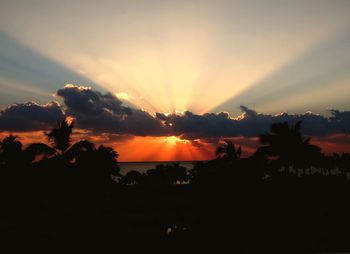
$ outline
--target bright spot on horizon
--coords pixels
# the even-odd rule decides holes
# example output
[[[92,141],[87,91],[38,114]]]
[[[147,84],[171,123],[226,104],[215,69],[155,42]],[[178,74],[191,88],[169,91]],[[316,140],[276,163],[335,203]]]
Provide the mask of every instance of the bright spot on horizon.
[[[164,139],[167,145],[168,144],[172,146],[176,146],[179,143],[184,144],[188,144],[190,141],[183,139],[181,139],[175,136],[167,136],[169,137],[165,137]]]

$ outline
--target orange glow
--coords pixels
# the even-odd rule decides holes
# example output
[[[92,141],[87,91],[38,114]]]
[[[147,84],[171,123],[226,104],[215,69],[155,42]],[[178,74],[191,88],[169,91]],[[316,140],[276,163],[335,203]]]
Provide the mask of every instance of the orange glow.
[[[175,146],[179,143],[183,143],[185,144],[187,143],[188,145],[189,141],[188,140],[184,140],[179,138],[175,136],[168,136],[170,137],[166,137],[164,138],[167,145],[168,144],[174,146]]]
[[[22,143],[25,147],[27,144],[34,143],[42,142],[44,143],[48,143],[45,134],[44,136],[44,131],[40,131],[24,132],[14,132],[2,131],[4,132],[0,132],[0,140],[2,140],[6,137],[11,134],[12,135],[17,136],[18,141],[22,142]]]
[[[194,146],[191,142],[187,140],[183,140],[177,137],[173,136],[167,137],[135,137],[128,141],[120,143],[115,143],[109,144],[117,150],[120,155],[119,160],[122,161],[184,161],[205,160],[213,158],[213,151],[214,147],[210,149],[202,147],[198,147]]]
[[[179,138],[175,136],[150,137],[128,136],[123,136],[119,139],[114,140],[104,134],[98,135],[93,135],[90,131],[79,129],[75,129],[73,136],[73,142],[80,140],[88,140],[92,142],[97,146],[101,144],[112,147],[118,152],[119,156],[118,161],[187,161],[206,160],[213,159],[215,155],[216,143],[198,139],[192,141]],[[342,134],[335,134],[323,137],[314,137],[311,142],[321,148],[323,153],[330,154],[335,153],[350,152],[349,136]],[[24,147],[31,143],[42,142],[49,144],[43,131],[23,132],[5,132],[0,132],[0,140],[10,134],[18,136],[18,140],[22,142]],[[259,145],[258,138],[254,137],[248,138],[242,136],[230,138],[237,146],[241,144],[243,152],[242,157],[247,157],[254,153]]]
[[[112,147],[118,152],[119,156],[118,161],[186,161],[205,160],[212,159],[214,156],[215,146],[202,143],[200,147],[193,145],[191,141],[181,139],[175,136],[157,137],[142,137],[134,136],[116,141],[110,141],[106,135],[94,135],[89,131],[78,129],[74,130],[72,142],[75,142],[79,140],[88,140],[92,142],[97,146],[101,144]],[[43,130],[33,132],[0,132],[0,140],[11,134],[19,137],[18,140],[22,142],[24,147],[31,143],[41,142],[49,144]]]

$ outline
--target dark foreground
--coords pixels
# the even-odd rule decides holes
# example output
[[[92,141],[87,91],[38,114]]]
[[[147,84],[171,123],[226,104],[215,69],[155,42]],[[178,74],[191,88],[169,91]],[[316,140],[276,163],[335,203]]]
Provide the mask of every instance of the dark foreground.
[[[338,251],[350,250],[349,230],[350,226],[350,211],[349,204],[350,182],[343,177],[337,176],[307,175],[299,178],[292,174],[283,174],[263,180],[254,175],[245,175],[244,169],[228,169],[224,175],[210,175],[210,182],[171,185],[161,184],[136,184],[131,186],[114,183],[107,184],[79,176],[73,167],[62,171],[51,174],[52,168],[39,170],[29,176],[24,174],[2,183],[1,202],[1,229],[5,245],[0,246],[16,253],[25,253],[32,249],[31,253],[82,253],[93,250],[97,253],[117,253],[119,248],[133,250],[152,248],[165,248],[164,251],[177,249],[184,250],[191,248],[198,249],[227,247],[238,253],[259,253],[264,250],[296,253],[307,252]]]
[[[156,251],[180,253],[210,251],[217,253],[299,253],[350,251],[350,182],[347,178],[350,158],[349,154],[327,156],[320,153],[319,149],[305,142],[301,135],[295,136],[300,130],[286,126],[292,134],[280,142],[272,141],[257,151],[252,157],[244,159],[240,158],[241,151],[229,142],[217,150],[217,158],[211,161],[198,163],[189,171],[178,165],[159,166],[144,173],[133,171],[123,176],[119,175],[115,150],[101,146],[97,148],[85,140],[60,149],[55,139],[55,153],[51,152],[38,143],[25,149],[13,136],[1,141],[0,166],[0,196],[1,200],[0,219],[1,240],[0,253],[118,253],[124,251],[128,253]],[[339,173],[331,175],[336,168]],[[304,142],[295,141],[298,137]]]

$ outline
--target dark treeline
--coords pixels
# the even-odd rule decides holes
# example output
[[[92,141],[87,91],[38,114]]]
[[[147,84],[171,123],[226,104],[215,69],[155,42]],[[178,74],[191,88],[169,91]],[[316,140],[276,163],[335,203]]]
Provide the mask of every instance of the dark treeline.
[[[130,252],[157,250],[164,252],[198,252],[211,250],[222,253],[262,253],[266,251],[284,253],[302,253],[350,250],[350,210],[349,206],[350,182],[348,178],[350,167],[350,153],[326,155],[301,134],[301,122],[291,125],[279,122],[272,125],[269,133],[260,135],[261,145],[250,158],[241,158],[242,150],[227,139],[216,151],[216,156],[213,160],[195,163],[192,169],[188,170],[178,164],[160,165],[144,173],[133,171],[121,176],[117,159],[118,153],[109,147],[95,145],[87,141],[71,142],[73,124],[64,121],[55,128],[45,134],[52,145],[36,143],[24,147],[15,136],[10,135],[0,142],[0,195],[1,199],[0,228],[2,235],[1,253],[117,253],[124,249]]]

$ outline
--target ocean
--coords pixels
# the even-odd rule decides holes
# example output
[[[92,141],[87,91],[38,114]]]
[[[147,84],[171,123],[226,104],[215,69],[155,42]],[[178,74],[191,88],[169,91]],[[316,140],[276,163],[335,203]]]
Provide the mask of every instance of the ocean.
[[[118,163],[121,169],[121,174],[125,174],[130,171],[135,170],[133,171],[145,172],[150,169],[152,169],[156,167],[156,165],[163,164],[171,164],[178,163],[182,166],[188,169],[190,169],[193,167],[194,161],[172,161],[168,162],[120,162]]]

